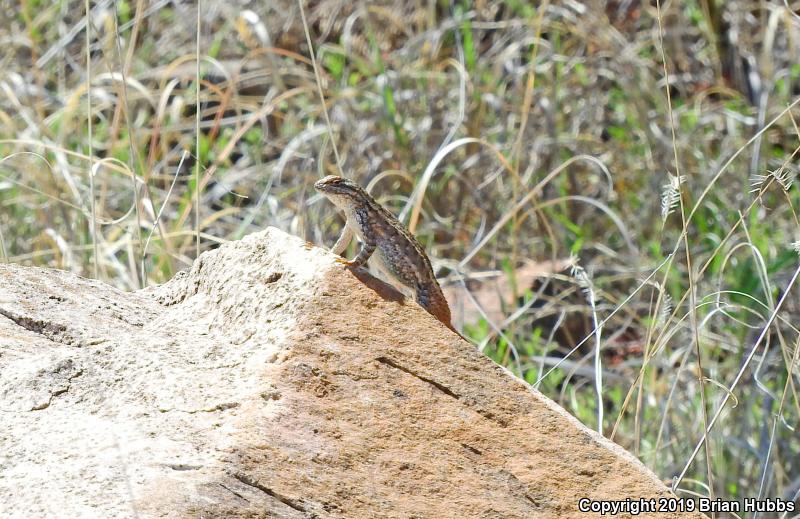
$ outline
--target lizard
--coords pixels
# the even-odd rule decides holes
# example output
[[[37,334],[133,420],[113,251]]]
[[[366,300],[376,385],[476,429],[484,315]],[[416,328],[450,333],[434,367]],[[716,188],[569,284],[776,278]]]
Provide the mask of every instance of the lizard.
[[[339,238],[331,249],[334,254],[341,255],[355,235],[361,243],[360,250],[352,261],[340,257],[340,262],[351,268],[361,267],[372,257],[374,267],[394,285],[409,292],[420,306],[454,332],[458,333],[452,325],[449,306],[434,275],[430,261],[423,248],[412,234],[386,209],[354,181],[335,175],[329,175],[313,184],[315,188],[345,213],[346,223]]]

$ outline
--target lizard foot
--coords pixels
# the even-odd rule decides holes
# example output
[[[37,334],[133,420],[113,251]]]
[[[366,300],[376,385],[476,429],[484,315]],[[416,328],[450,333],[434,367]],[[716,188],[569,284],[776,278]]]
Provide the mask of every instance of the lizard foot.
[[[350,268],[353,268],[357,266],[354,262],[342,257],[338,257],[334,260],[338,263]]]

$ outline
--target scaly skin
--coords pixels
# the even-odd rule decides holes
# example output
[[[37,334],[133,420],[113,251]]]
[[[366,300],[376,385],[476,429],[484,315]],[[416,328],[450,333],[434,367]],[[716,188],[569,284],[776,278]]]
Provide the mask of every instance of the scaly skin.
[[[313,186],[344,212],[347,221],[340,237],[331,250],[336,254],[342,254],[355,233],[361,243],[360,251],[353,260],[343,262],[350,267],[361,267],[372,257],[375,266],[396,286],[409,290],[417,303],[453,331],[449,306],[433,273],[430,262],[423,248],[396,218],[353,181],[332,175],[317,181]]]

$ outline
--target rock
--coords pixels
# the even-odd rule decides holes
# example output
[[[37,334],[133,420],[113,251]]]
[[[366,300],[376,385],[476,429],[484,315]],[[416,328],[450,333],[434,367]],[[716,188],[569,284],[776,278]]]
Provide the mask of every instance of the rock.
[[[331,254],[272,228],[202,254],[190,269],[161,286],[131,294],[60,271],[0,264],[0,517],[140,518],[163,517],[359,518],[578,517],[578,499],[659,498],[671,495],[655,476],[622,449],[585,428],[554,403],[498,367],[416,305],[364,272],[352,273],[335,262]]]

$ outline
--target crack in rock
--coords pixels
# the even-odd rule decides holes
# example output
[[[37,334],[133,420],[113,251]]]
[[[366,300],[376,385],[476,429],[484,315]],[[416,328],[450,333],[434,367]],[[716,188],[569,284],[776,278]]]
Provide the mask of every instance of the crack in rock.
[[[243,500],[249,504],[251,502],[239,493],[226,486],[221,483],[218,483],[219,486],[231,493],[237,497]]]
[[[71,345],[77,342],[75,338],[66,333],[68,329],[65,325],[58,323],[36,319],[30,317],[18,315],[6,309],[0,308],[0,315],[4,316],[19,326],[31,332],[41,335],[49,340],[67,345]]]
[[[178,471],[191,471],[203,469],[203,465],[186,464],[180,463],[176,463],[174,464],[170,463],[165,464],[165,466],[173,470]]]
[[[305,508],[294,500],[282,495],[267,487],[259,483],[247,475],[240,473],[236,473],[231,475],[242,483],[253,488],[257,489],[297,511],[305,513],[306,512]]]
[[[472,404],[463,397],[437,381],[421,375],[410,369],[387,357],[382,356],[374,359],[383,364],[391,367],[408,374],[434,387],[443,393],[457,400],[463,405],[471,409],[486,418],[499,424],[500,426],[505,427],[508,425],[507,421],[497,416],[492,412]]]
[[[36,411],[43,410],[49,407],[55,397],[59,396],[68,392],[71,388],[71,384],[73,380],[83,374],[83,370],[79,370],[66,378],[66,386],[57,389],[50,392],[50,394],[46,402],[36,405],[29,410],[31,411]],[[69,365],[71,368],[71,361]]]
[[[167,408],[159,407],[158,411],[162,413],[178,412],[187,414],[208,413],[219,411],[223,411],[240,407],[241,403],[239,402],[223,402],[207,408],[191,409]]]
[[[459,401],[461,397],[445,386],[433,380],[416,373],[410,369],[403,366],[391,359],[386,357],[378,357],[376,360],[382,364],[387,365],[412,376],[434,387],[445,394]]]

